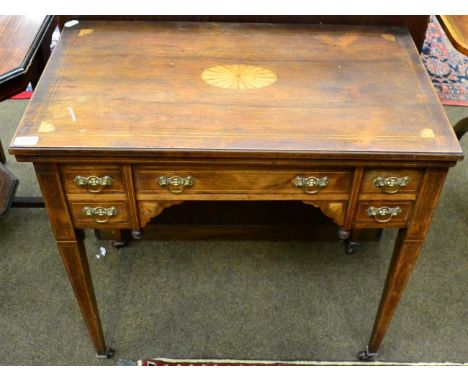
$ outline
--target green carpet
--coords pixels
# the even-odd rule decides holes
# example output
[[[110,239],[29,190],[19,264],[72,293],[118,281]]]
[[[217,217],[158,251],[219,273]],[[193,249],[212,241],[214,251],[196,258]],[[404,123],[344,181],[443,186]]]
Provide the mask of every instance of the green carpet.
[[[345,256],[341,242],[231,242],[227,241],[165,242],[131,242],[130,246],[120,250],[113,249],[108,242],[99,242],[87,231],[86,245],[108,346],[117,349],[114,360],[97,360],[56,247],[46,213],[40,209],[14,209],[0,225],[0,365],[113,365],[118,358],[136,359],[161,357],[184,358],[221,358],[274,360],[353,361],[358,351],[364,348],[370,335],[396,232],[391,230],[385,232],[381,241],[363,243],[355,256]],[[424,249],[380,351],[379,361],[398,362],[466,362],[468,358],[468,298],[468,166],[465,160],[451,170]],[[8,145],[28,101],[5,101],[0,104],[0,138]],[[20,178],[19,195],[40,195],[31,164],[17,163],[9,156],[8,167]],[[468,108],[449,109],[451,121],[456,121],[468,113]],[[95,256],[100,245],[107,247],[108,255],[98,260]],[[468,136],[462,142],[465,152],[468,147]]]

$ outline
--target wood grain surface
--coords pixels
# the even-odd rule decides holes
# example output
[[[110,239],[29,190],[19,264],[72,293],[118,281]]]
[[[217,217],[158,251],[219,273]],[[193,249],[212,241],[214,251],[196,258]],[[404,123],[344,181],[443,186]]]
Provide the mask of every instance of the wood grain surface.
[[[437,17],[438,18],[446,33],[455,48],[465,55],[468,55],[468,15],[442,15]]]
[[[226,157],[241,152],[253,157],[258,153],[270,153],[276,157],[287,157],[296,152],[316,158],[334,158],[417,159],[454,160],[462,157],[460,147],[420,61],[412,40],[405,28],[398,27],[212,23],[166,23],[99,21],[81,21],[78,25],[65,29],[12,143],[11,152],[17,155],[84,155],[107,151],[112,155],[132,155],[144,152],[177,156],[213,154]],[[225,89],[209,85],[201,79],[203,71],[215,65],[255,65],[269,70],[277,76],[277,82],[260,89]]]
[[[35,43],[37,39],[42,40],[42,34],[52,21],[51,16],[41,15],[25,15],[21,16],[9,15],[0,15],[0,81],[25,70],[29,64],[28,58],[34,53],[31,50],[39,48]]]
[[[161,22],[166,21],[190,22],[253,23],[308,24],[329,24],[354,25],[404,26],[408,29],[419,51],[421,51],[423,44],[429,19],[429,15],[61,15],[57,17],[60,29],[62,29],[66,21],[77,20],[109,20],[132,21],[144,21]]]

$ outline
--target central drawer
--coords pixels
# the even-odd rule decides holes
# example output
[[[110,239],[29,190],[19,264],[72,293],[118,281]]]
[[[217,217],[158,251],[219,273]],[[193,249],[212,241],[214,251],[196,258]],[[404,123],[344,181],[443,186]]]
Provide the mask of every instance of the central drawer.
[[[350,190],[352,178],[352,171],[296,170],[255,170],[233,169],[213,169],[207,170],[201,167],[183,169],[141,165],[134,168],[134,177],[137,194],[179,195],[194,194],[281,194],[304,195],[338,194],[341,198],[345,199]]]

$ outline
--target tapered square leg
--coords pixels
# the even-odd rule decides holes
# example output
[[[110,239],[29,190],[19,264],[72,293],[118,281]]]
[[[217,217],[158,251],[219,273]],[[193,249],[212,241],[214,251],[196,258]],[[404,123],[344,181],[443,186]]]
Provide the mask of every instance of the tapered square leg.
[[[400,299],[411,274],[413,268],[419,255],[430,225],[445,179],[447,173],[447,169],[439,169],[435,168],[426,170],[423,183],[417,197],[413,214],[407,228],[399,230],[392,257],[389,267],[377,314],[370,339],[367,348],[358,354],[359,358],[363,360],[369,360],[376,356]]]
[[[113,351],[107,348],[105,342],[95,295],[85,248],[83,240],[84,236],[82,231],[75,230],[66,201],[61,182],[58,167],[52,164],[35,164],[36,172],[57,244],[70,282],[72,286],[84,320],[99,358],[108,358],[113,355]]]
[[[392,258],[390,263],[384,288],[368,347],[368,353],[372,354],[376,354],[381,344],[405,287],[407,283],[422,246],[423,240],[417,240],[407,239],[407,229],[400,229],[398,235]]]
[[[82,313],[83,317],[98,355],[106,355],[107,352],[98,309],[94,291],[86,253],[82,238],[78,241],[72,242],[57,242],[59,249],[70,282],[73,288],[74,292]]]

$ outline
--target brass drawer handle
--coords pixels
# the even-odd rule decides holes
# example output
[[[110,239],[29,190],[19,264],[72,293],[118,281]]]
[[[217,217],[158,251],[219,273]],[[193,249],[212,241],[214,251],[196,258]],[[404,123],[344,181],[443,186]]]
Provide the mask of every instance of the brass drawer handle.
[[[118,211],[116,207],[111,207],[107,208],[101,207],[97,207],[93,208],[93,207],[86,206],[83,208],[83,212],[85,216],[94,216],[97,223],[105,223],[109,221],[110,217],[116,216],[118,213]]]
[[[112,185],[113,181],[111,177],[106,175],[102,177],[92,176],[88,177],[78,176],[75,177],[74,182],[78,187],[85,187],[88,192],[95,193],[99,193],[104,187]]]
[[[157,181],[161,187],[167,187],[168,190],[173,193],[176,194],[182,193],[185,189],[185,187],[192,187],[194,183],[193,177],[191,176],[182,177],[178,176],[173,176],[169,177],[165,176],[160,176]]]
[[[400,188],[405,187],[409,184],[410,180],[407,176],[399,178],[394,176],[386,178],[380,176],[374,179],[374,184],[376,188],[381,188],[382,192],[389,194],[393,194],[399,192]]]
[[[316,178],[318,177],[309,177],[295,176],[292,182],[295,187],[302,188],[306,194],[315,194],[319,192],[323,188],[328,187],[328,177]]]
[[[393,217],[398,215],[402,212],[401,208],[397,206],[398,207],[379,207],[381,208],[373,207],[369,207],[366,212],[368,216],[373,217],[374,217],[374,220],[380,223],[385,223],[390,221]]]

